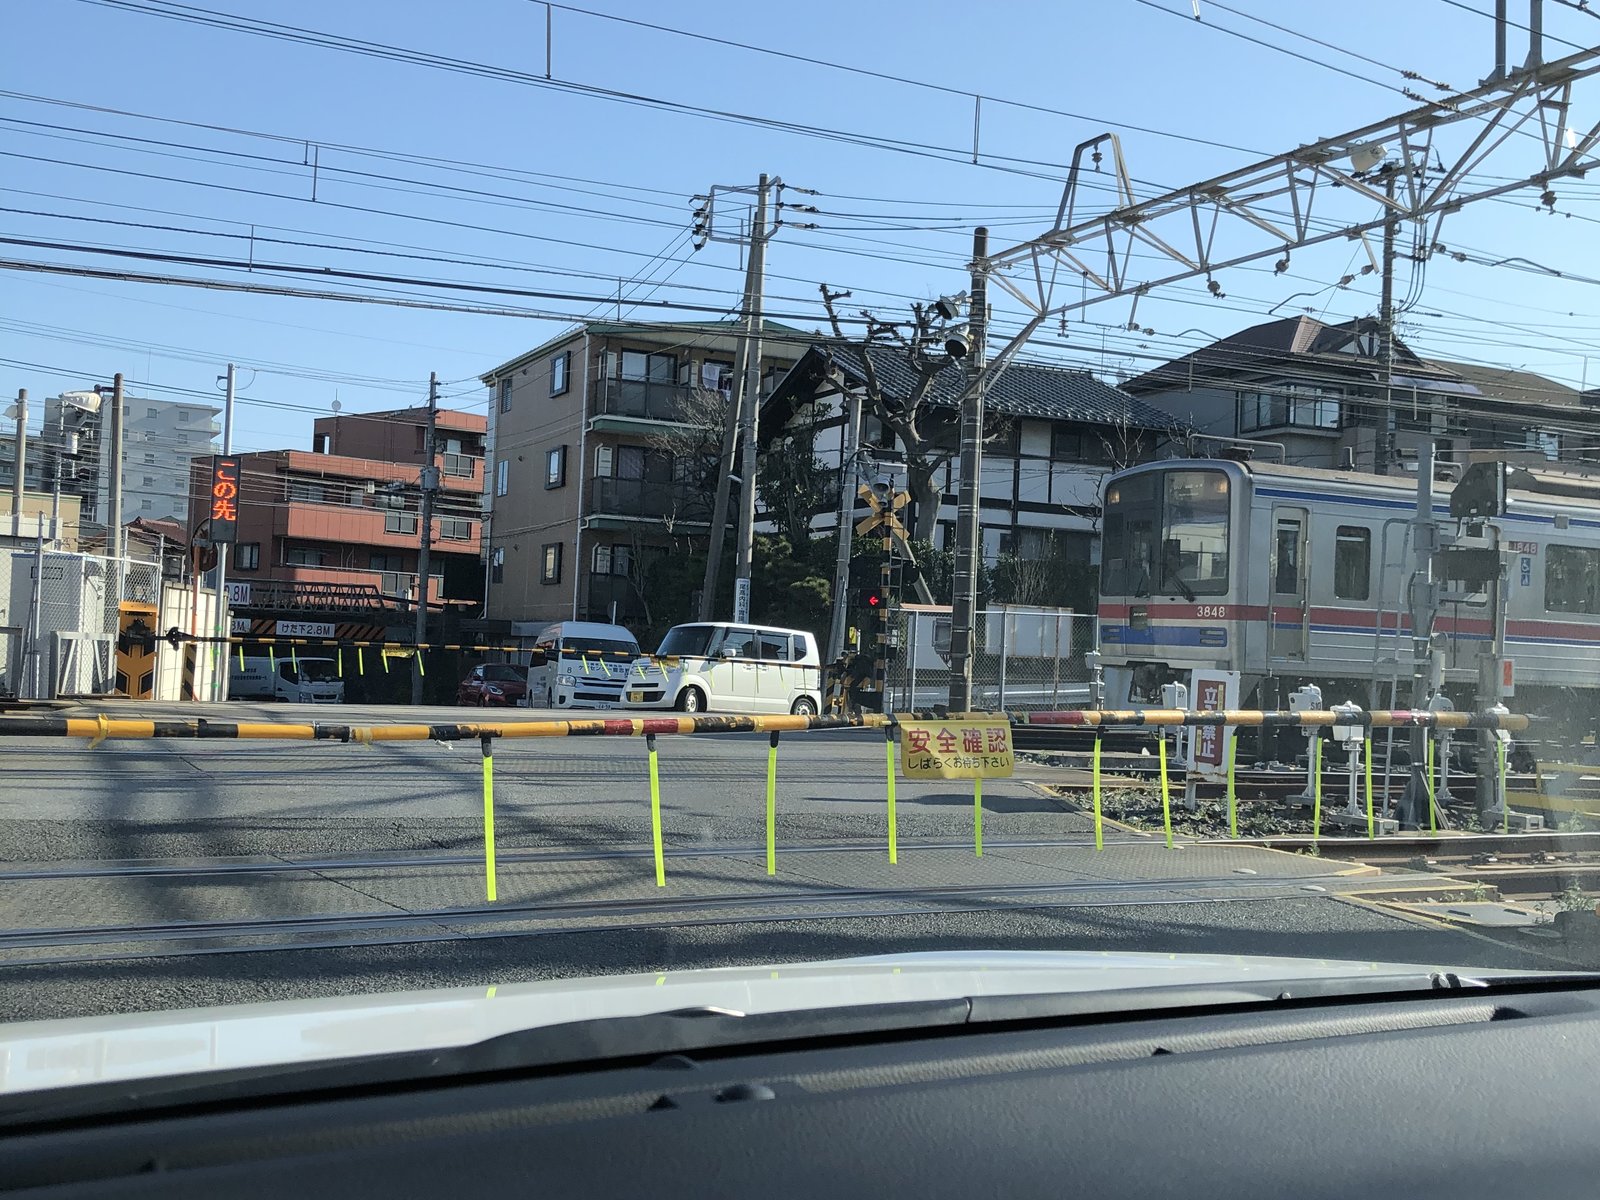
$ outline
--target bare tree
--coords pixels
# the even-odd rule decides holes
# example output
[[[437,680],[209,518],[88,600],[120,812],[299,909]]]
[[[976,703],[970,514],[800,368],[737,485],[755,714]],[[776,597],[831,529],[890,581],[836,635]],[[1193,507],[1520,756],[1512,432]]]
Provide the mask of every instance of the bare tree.
[[[912,533],[916,539],[931,541],[936,527],[940,496],[935,481],[937,473],[959,453],[951,410],[934,402],[935,386],[941,374],[956,367],[958,362],[943,351],[937,329],[939,322],[932,310],[919,303],[912,305],[910,326],[880,320],[869,311],[860,310],[866,324],[865,333],[853,344],[859,348],[864,378],[863,397],[867,410],[894,434],[905,455],[913,512]],[[886,390],[873,357],[875,349],[888,349],[908,367],[912,381],[904,396]],[[820,288],[836,342],[846,342],[835,304],[849,293],[833,293],[824,283]]]

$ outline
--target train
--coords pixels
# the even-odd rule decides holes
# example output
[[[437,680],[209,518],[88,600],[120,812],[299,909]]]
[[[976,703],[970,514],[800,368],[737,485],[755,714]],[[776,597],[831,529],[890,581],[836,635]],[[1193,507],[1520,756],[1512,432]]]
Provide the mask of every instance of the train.
[[[1161,705],[1164,685],[1183,684],[1192,699],[1208,673],[1234,673],[1240,707],[1276,709],[1306,683],[1320,686],[1327,704],[1354,702],[1365,707],[1409,707],[1414,652],[1407,598],[1415,582],[1416,474],[1379,475],[1241,459],[1170,459],[1109,474],[1103,492],[1099,653],[1108,708]],[[1484,662],[1494,637],[1494,590],[1505,589],[1504,650],[1491,669],[1500,679],[1487,698],[1550,719],[1540,726],[1574,743],[1595,732],[1600,712],[1600,476],[1569,468],[1537,467],[1509,471],[1502,513],[1487,520],[1453,516],[1451,480],[1435,483],[1433,517],[1447,545],[1486,548],[1503,570],[1500,584],[1449,583],[1432,634],[1440,692],[1460,708],[1485,703]]]

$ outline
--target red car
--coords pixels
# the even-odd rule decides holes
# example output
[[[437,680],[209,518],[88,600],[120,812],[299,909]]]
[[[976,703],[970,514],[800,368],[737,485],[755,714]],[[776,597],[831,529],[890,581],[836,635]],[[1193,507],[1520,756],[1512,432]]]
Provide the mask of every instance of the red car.
[[[527,693],[526,676],[523,670],[507,664],[484,664],[474,668],[458,685],[457,703],[461,705],[490,707],[495,706],[519,706]]]

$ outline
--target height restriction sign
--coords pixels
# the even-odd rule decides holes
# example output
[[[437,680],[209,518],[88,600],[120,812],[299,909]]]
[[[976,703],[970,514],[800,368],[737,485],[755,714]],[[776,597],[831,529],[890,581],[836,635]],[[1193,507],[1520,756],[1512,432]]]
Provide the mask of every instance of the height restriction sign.
[[[239,463],[237,458],[230,456],[213,456],[211,476],[211,498],[209,532],[212,545],[235,543],[237,530],[239,487]]]

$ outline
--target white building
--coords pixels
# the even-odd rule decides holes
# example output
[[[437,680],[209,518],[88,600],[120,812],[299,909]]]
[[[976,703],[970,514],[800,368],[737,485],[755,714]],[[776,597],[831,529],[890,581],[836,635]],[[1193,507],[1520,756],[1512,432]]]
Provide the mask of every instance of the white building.
[[[188,521],[189,463],[192,456],[216,454],[221,406],[185,401],[169,401],[125,396],[123,402],[122,521],[137,519]],[[109,514],[110,468],[109,389],[101,397],[92,392],[71,392],[46,399],[41,441],[47,453],[63,450],[62,491],[83,498],[82,521],[104,524]],[[40,483],[47,489],[53,486],[53,465]]]

